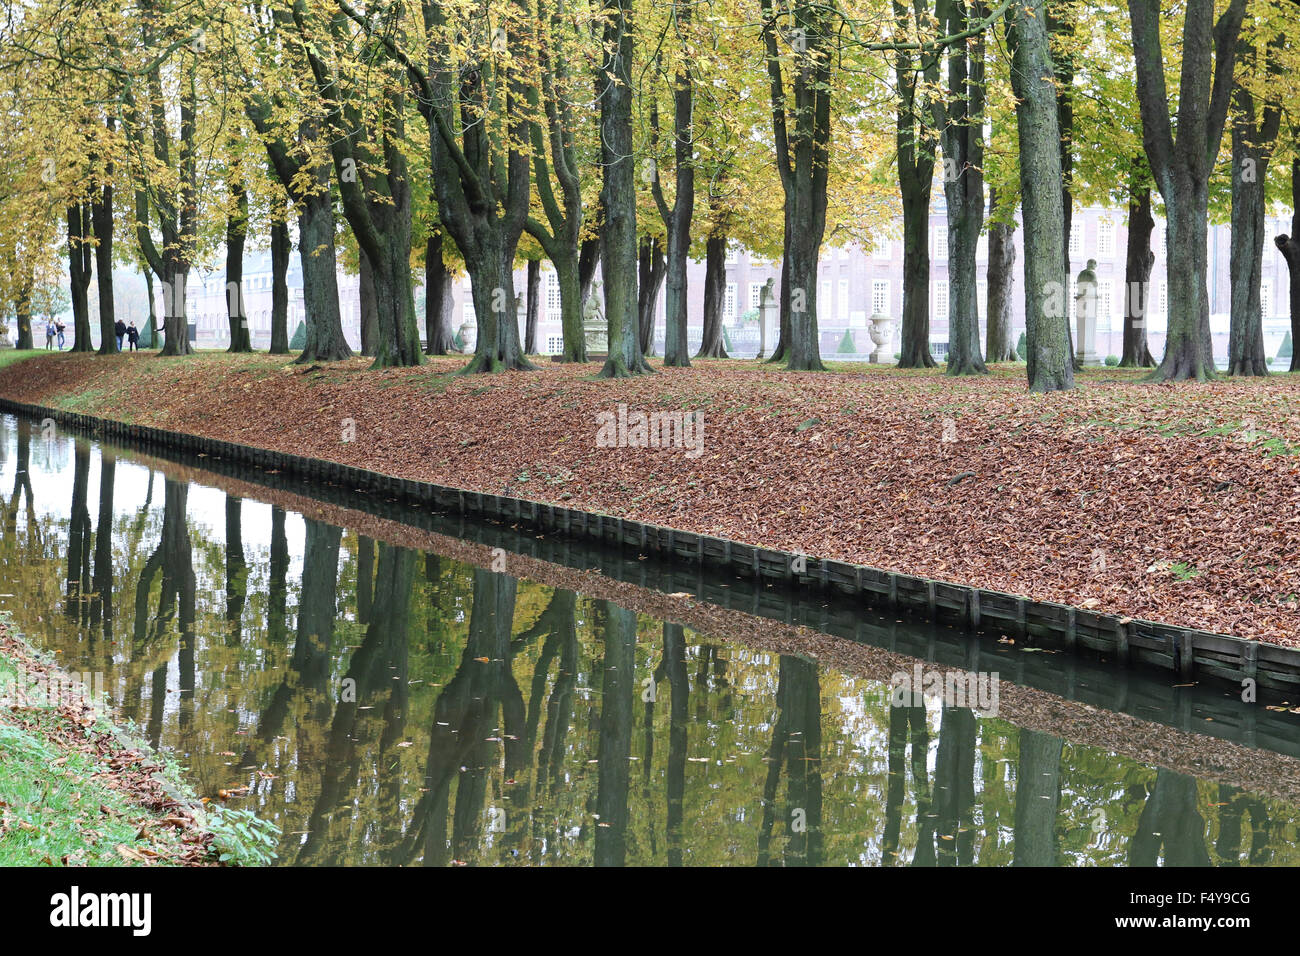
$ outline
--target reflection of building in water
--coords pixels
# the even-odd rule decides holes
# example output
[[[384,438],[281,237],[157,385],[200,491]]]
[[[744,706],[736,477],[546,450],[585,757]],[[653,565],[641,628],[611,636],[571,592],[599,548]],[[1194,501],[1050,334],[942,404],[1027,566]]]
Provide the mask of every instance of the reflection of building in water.
[[[868,317],[879,312],[893,319],[893,345],[885,348],[887,357],[898,349],[903,292],[901,240],[880,234],[871,246],[824,247],[815,297],[823,354],[840,358],[865,357],[872,349]],[[1101,358],[1122,353],[1127,225],[1125,210],[1078,209],[1072,218],[1070,287],[1064,295],[1074,325],[1076,276],[1090,258],[1097,261],[1097,309],[1096,352]],[[770,278],[779,277],[779,264],[732,245],[727,254],[723,311],[730,354],[745,356],[758,352],[757,314],[762,286]],[[1291,229],[1287,218],[1267,218],[1261,291],[1266,355],[1275,356],[1289,327],[1287,267],[1270,238]],[[188,292],[189,313],[201,347],[225,346],[229,336],[224,277],[220,266],[209,272],[193,271]],[[941,358],[947,353],[949,294],[946,212],[940,191],[931,214],[930,336],[932,352]],[[1210,227],[1207,278],[1215,354],[1220,364],[1226,364],[1231,288],[1229,265],[1230,229],[1226,224]],[[242,293],[255,348],[266,348],[270,339],[271,265],[269,252],[247,255]],[[1158,361],[1163,354],[1168,303],[1164,248],[1166,232],[1163,219],[1157,218],[1151,244],[1156,257],[1149,292],[1148,336],[1151,352]],[[543,263],[538,316],[538,351],[560,353],[562,340],[559,284],[555,272]],[[353,349],[360,349],[359,277],[339,271],[340,308],[345,334]],[[705,270],[703,262],[691,262],[688,268],[689,339],[693,352],[700,341]],[[1012,302],[1013,342],[1024,329],[1023,251],[1021,230],[1017,229]],[[288,274],[290,337],[304,317],[301,267],[296,249],[291,256]],[[452,329],[475,319],[467,277],[453,281]],[[982,333],[987,299],[988,239],[984,235],[977,248],[978,298]],[[661,286],[656,307],[655,353],[663,353],[665,297]],[[424,294],[419,285],[415,290],[417,321],[424,334]],[[523,268],[515,274],[516,292],[526,289]],[[847,330],[857,353],[844,353]]]

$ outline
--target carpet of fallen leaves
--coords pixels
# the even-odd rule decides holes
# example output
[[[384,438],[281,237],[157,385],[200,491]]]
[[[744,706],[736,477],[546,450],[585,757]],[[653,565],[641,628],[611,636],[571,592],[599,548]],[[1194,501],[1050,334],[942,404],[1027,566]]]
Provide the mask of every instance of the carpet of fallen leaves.
[[[88,702],[68,699],[48,709],[43,701],[40,708],[8,707],[5,719],[49,740],[56,752],[67,754],[74,751],[91,756],[103,768],[94,779],[123,794],[128,802],[143,811],[135,845],[119,844],[116,849],[124,864],[202,866],[211,865],[210,846],[213,837],[198,825],[193,809],[177,801],[159,778],[163,769],[149,753],[123,745],[117,737],[98,728],[99,720]],[[0,654],[21,665],[25,674],[55,677],[50,666],[36,656],[0,622]],[[52,708],[54,719],[41,719]]]
[[[463,358],[438,359],[423,368],[370,371],[366,359],[306,368],[273,356],[64,356],[18,362],[0,371],[0,396],[333,460],[400,476],[567,505],[869,566],[1285,644],[1300,642],[1300,376],[1152,386],[1121,370],[1088,370],[1073,393],[1027,395],[1022,370],[1006,367],[990,377],[951,379],[939,373],[853,367],[829,373],[790,373],[747,362],[709,362],[617,382],[593,378],[597,366],[540,365],[537,371],[457,377]],[[683,448],[598,448],[596,414],[615,411],[621,402],[634,411],[703,411],[704,453],[694,458]]]

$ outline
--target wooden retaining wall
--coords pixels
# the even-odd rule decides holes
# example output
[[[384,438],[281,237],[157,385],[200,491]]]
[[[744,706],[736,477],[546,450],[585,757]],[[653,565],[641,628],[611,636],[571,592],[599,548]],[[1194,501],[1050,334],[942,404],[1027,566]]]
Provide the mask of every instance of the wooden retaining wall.
[[[545,534],[590,541],[691,566],[700,578],[709,571],[798,590],[814,589],[980,631],[996,631],[1075,653],[1097,653],[1124,667],[1153,667],[1173,672],[1180,682],[1219,681],[1241,686],[1243,679],[1285,694],[1300,688],[1300,650],[1200,630],[1101,613],[1014,595],[787,552],[609,515],[396,477],[348,465],[2,399],[0,410],[39,419],[51,419],[66,428],[148,449],[164,449],[244,468],[255,468],[390,499],[402,505],[523,526]]]

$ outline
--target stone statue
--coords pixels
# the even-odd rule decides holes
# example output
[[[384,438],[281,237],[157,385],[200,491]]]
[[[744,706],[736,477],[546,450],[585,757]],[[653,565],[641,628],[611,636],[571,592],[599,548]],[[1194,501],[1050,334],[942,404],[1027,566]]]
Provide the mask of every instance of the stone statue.
[[[1096,259],[1089,259],[1086,268],[1080,272],[1076,280],[1077,290],[1075,298],[1076,310],[1076,333],[1075,342],[1077,359],[1086,365],[1099,365],[1100,361],[1095,347],[1098,313],[1097,279],[1095,271],[1097,264]]]
[[[608,349],[608,330],[600,304],[601,282],[593,281],[583,311],[583,326],[585,345],[589,354],[598,355],[606,353]]]

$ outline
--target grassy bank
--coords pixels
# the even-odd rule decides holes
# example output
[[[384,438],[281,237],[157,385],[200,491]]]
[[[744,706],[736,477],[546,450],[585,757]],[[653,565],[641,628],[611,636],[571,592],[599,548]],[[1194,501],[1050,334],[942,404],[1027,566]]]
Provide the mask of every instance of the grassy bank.
[[[596,380],[597,365],[567,366],[540,361],[536,372],[464,377],[462,357],[435,360],[422,368],[370,371],[366,359],[303,367],[274,356],[208,353],[172,360],[144,353],[106,358],[87,355],[41,356],[0,369],[0,396],[332,461],[408,478],[582,508],[774,548],[1278,643],[1297,643],[1300,614],[1300,375],[1179,385],[1145,385],[1137,371],[1088,369],[1070,394],[1026,395],[1023,366],[1003,366],[987,377],[949,379],[940,370],[908,372],[846,364],[826,373],[790,373],[749,362],[712,361],[629,380]],[[598,439],[598,414],[615,414],[621,404],[629,411],[701,412],[704,440],[698,448],[608,447]]]
[[[69,677],[13,633],[6,622],[0,621],[0,772],[0,866],[206,865],[216,861],[212,836],[205,826],[207,815],[180,780],[176,767],[165,765],[148,747],[112,725],[104,712],[89,704],[90,693],[75,691]]]

